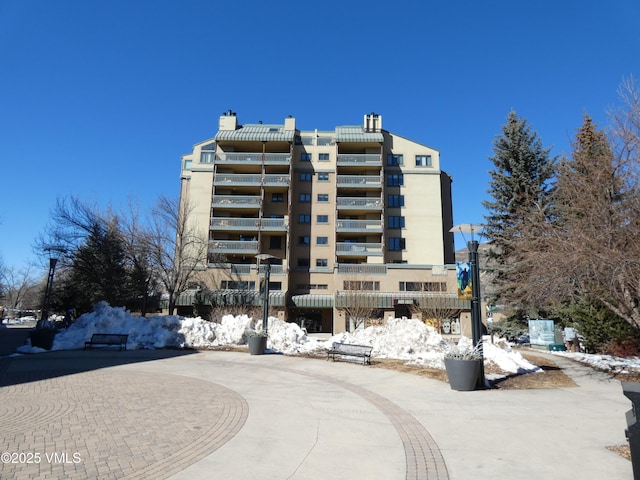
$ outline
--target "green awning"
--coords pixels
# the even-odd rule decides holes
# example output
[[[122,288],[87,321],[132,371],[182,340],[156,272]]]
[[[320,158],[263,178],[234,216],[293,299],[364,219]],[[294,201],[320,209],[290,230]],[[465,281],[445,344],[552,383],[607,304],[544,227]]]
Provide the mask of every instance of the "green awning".
[[[294,305],[294,306],[304,308],[333,308],[334,304],[334,296],[327,294],[306,294],[302,295],[294,295],[291,299]]]

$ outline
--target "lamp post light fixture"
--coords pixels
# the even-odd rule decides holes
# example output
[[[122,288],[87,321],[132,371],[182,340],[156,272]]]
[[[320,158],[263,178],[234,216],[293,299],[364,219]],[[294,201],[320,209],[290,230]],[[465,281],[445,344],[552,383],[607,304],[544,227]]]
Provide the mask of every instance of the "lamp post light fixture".
[[[259,254],[255,257],[258,261],[258,274],[260,274],[260,265],[263,261],[265,264],[265,269],[264,282],[261,289],[262,295],[263,310],[262,321],[262,328],[266,337],[268,334],[268,321],[269,299],[269,287],[271,264],[271,260],[278,258],[269,254]]]
[[[448,230],[453,233],[469,233],[471,236],[471,240],[467,242],[469,253],[470,275],[472,285],[471,318],[473,343],[483,360],[482,328],[481,311],[481,295],[478,256],[479,242],[474,239],[474,233],[483,230],[483,225],[467,224],[459,224]],[[476,388],[480,389],[484,388],[485,383],[484,366],[479,377]]]

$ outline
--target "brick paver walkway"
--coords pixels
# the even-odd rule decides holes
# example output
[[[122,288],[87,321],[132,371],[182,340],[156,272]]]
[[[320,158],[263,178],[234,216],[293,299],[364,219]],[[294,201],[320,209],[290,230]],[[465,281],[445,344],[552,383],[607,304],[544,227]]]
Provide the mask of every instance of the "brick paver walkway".
[[[198,461],[224,444],[240,430],[248,415],[247,402],[234,392],[214,383],[176,375],[109,369],[78,373],[33,381],[12,376],[5,360],[4,385],[0,390],[0,416],[3,462],[0,466],[0,478],[24,479],[51,478],[85,479],[94,478],[106,479],[165,478]],[[7,462],[7,453],[22,454]]]

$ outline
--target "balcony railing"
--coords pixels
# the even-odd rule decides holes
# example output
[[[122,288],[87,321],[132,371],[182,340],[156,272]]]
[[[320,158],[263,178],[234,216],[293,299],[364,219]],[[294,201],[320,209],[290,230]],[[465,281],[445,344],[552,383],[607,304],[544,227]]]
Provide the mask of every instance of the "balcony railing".
[[[377,197],[337,197],[337,209],[351,209],[374,210],[382,210],[383,206],[383,202],[381,198]]]
[[[339,154],[337,158],[337,166],[382,166],[382,158],[380,154]]]
[[[264,186],[281,186],[285,187],[289,186],[289,175],[273,174],[265,174],[264,179]]]
[[[350,188],[382,188],[382,180],[381,176],[377,175],[337,175],[337,187]]]
[[[383,275],[387,273],[387,269],[385,265],[373,264],[338,264],[338,274],[360,274],[364,275],[377,274],[383,274]]]
[[[217,217],[211,218],[210,227],[211,230],[244,230],[257,231],[260,226],[260,220],[257,218],[239,218]]]
[[[336,245],[336,254],[339,256],[382,256],[382,243],[350,243],[338,242]]]
[[[214,177],[214,185],[219,186],[259,186],[261,183],[261,174],[216,174]]]
[[[363,232],[382,233],[382,220],[340,220],[340,218],[337,222],[337,232]]]
[[[239,254],[254,255],[258,253],[258,241],[234,241],[214,240],[209,243],[211,253],[232,253]]]
[[[261,196],[255,196],[213,195],[212,207],[225,208],[259,208],[261,203]]]
[[[230,165],[234,164],[239,165],[259,164],[263,163],[273,165],[289,165],[291,158],[289,153],[267,153],[263,154],[260,152],[231,152],[227,153],[223,152],[218,152],[216,155],[216,163]]]
[[[270,268],[270,274],[281,275],[286,273],[283,265],[274,265],[272,264]],[[262,263],[259,268],[259,273],[263,275],[266,271],[266,266]]]
[[[286,222],[284,218],[263,218],[260,222],[260,229],[263,231],[286,231],[287,227]]]
[[[240,275],[246,275],[251,273],[252,265],[246,264],[231,264],[230,266],[230,270],[231,274]]]

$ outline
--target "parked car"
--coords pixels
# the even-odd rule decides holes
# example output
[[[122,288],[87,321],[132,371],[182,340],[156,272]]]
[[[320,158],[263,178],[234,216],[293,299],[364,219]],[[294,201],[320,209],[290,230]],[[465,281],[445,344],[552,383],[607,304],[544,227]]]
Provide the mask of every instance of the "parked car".
[[[522,334],[521,336],[516,339],[515,343],[519,345],[526,345],[530,344],[530,335],[528,334]]]

